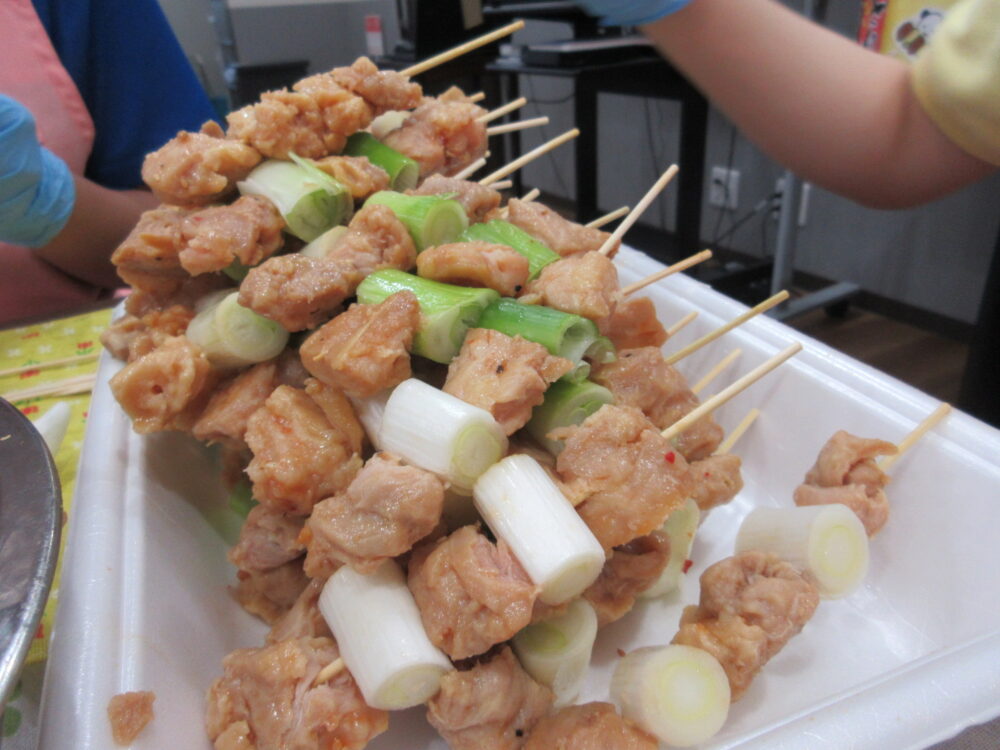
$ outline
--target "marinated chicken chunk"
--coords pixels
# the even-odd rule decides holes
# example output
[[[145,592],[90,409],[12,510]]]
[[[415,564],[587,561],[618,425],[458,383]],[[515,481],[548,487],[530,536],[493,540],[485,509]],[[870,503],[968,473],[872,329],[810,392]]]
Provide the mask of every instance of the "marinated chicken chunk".
[[[493,289],[506,297],[515,297],[527,283],[530,273],[528,259],[509,246],[476,241],[451,243],[428,248],[417,256],[417,273],[422,277],[454,285],[481,287]]]
[[[186,276],[177,287],[164,294],[134,289],[125,299],[124,306],[126,314],[142,318],[151,312],[161,312],[176,306],[187,308],[194,311],[200,300],[208,295],[223,289],[232,289],[233,281],[223,274],[205,274],[197,277]]]
[[[425,98],[401,127],[389,133],[384,140],[385,144],[419,163],[421,179],[436,173],[447,175],[457,172],[485,154],[487,141],[485,124],[476,120],[487,112],[476,105],[466,101]]]
[[[621,618],[631,610],[637,597],[657,581],[669,561],[670,553],[670,539],[663,531],[653,531],[613,550],[596,581],[584,591],[583,595],[593,606],[598,616],[598,626],[602,627]]]
[[[185,244],[179,255],[180,264],[191,276],[223,270],[235,260],[246,266],[255,266],[273,254],[284,245],[282,233],[285,223],[279,211],[269,200],[256,196],[243,196],[230,205],[209,207],[185,216],[182,228]]]
[[[217,750],[250,749],[313,750],[317,748],[359,750],[388,727],[388,712],[368,707],[348,669],[340,669],[324,681],[324,670],[339,659],[339,652],[333,640],[328,638],[300,638],[258,648],[242,649],[232,652],[223,660],[223,675],[212,684],[207,696],[206,724],[209,736]]]
[[[353,269],[327,259],[319,260],[298,254],[273,257],[251,269],[240,286],[238,303],[276,322],[292,332],[316,327],[336,313],[345,299],[353,294],[357,284]]]
[[[261,154],[251,147],[237,140],[226,139],[222,130],[214,121],[209,121],[196,133],[182,131],[163,146],[145,157],[142,167],[142,178],[162,203],[184,206],[198,206],[218,202],[235,190],[237,182],[244,179],[261,160]]]
[[[150,721],[154,718],[153,704],[155,700],[155,693],[148,691],[138,691],[118,694],[111,698],[107,710],[112,729],[112,735],[115,743],[121,746],[131,745]]]
[[[390,179],[388,173],[383,169],[375,165],[365,157],[339,156],[327,156],[316,161],[316,166],[333,177],[347,188],[355,201],[363,200],[377,191],[390,189]]]
[[[513,337],[490,329],[472,329],[467,335],[458,356],[449,365],[447,379],[443,388],[445,392],[490,412],[508,435],[523,427],[531,417],[531,409],[544,401],[544,394],[550,384],[574,368],[570,360],[550,355],[545,347],[517,336]]]
[[[113,322],[101,335],[102,345],[118,359],[130,362],[150,352],[169,338],[183,335],[195,314],[194,309],[180,305],[174,305],[163,310],[152,310],[139,317],[128,314]]]
[[[292,516],[272,509],[259,503],[251,509],[241,529],[238,541],[228,552],[228,560],[239,569],[261,571],[278,567],[299,557],[306,551],[305,546],[297,540],[305,522],[301,516]]]
[[[566,219],[551,209],[536,201],[524,201],[517,199],[512,199],[507,203],[508,211],[507,221],[519,227],[563,257],[598,250],[611,235],[596,228],[586,227]],[[608,256],[612,257],[617,251],[617,245]]]
[[[341,432],[345,445],[350,452],[360,454],[362,450],[365,437],[364,429],[358,419],[351,403],[343,392],[314,378],[307,378],[303,386],[308,396],[320,407],[329,423],[335,427]]]
[[[595,364],[591,379],[613,392],[617,405],[630,406],[641,410],[655,426],[662,430],[671,425],[699,405],[699,401],[679,371],[667,364],[658,348],[646,347],[632,350],[619,350],[616,361],[606,364]],[[689,461],[706,458],[714,452],[723,438],[723,431],[710,415],[706,415],[674,439],[676,449]]]
[[[740,698],[749,686],[754,676],[810,619],[819,603],[819,594],[811,580],[797,568],[769,553],[746,551],[711,565],[701,576],[701,592],[699,604],[685,608],[678,632],[672,642],[701,648],[716,657],[726,672],[734,701]]]
[[[694,461],[689,464],[693,480],[691,496],[695,501],[700,511],[704,513],[717,506],[729,502],[743,487],[741,472],[741,459],[737,456],[730,454],[714,455],[702,460]]]
[[[325,256],[325,261],[337,263],[350,270],[351,294],[365,277],[377,270],[391,268],[405,271],[411,269],[416,261],[416,249],[411,236],[405,226],[386,205],[365,205],[352,219],[348,227],[348,231]]]
[[[382,452],[370,458],[345,491],[321,501],[315,506],[300,538],[309,547],[304,569],[311,578],[327,578],[343,563],[363,574],[373,573],[384,560],[402,555],[433,531],[441,519],[445,487],[435,475],[413,466],[406,466],[393,454]]]
[[[136,225],[112,254],[111,261],[116,266],[118,274],[124,281],[135,289],[162,296],[175,293],[190,275],[181,266],[179,255],[184,246],[183,223],[188,211],[178,207],[162,206],[142,213]]]
[[[420,324],[420,308],[414,293],[403,290],[376,304],[355,304],[310,335],[300,348],[302,363],[317,378],[344,391],[350,397],[363,399],[399,384],[411,376],[409,351],[416,331]]]
[[[277,366],[274,361],[268,361],[254,366],[232,377],[221,384],[212,395],[206,407],[193,426],[192,433],[197,439],[210,443],[229,441],[238,445],[243,443],[249,417],[259,408],[278,385]]]
[[[618,351],[647,347],[661,348],[670,336],[658,318],[654,304],[650,298],[630,296],[618,301],[609,317],[599,323],[600,332],[610,339]]]
[[[291,608],[277,619],[266,636],[266,643],[272,644],[299,638],[333,638],[332,633],[318,605],[325,581],[313,579],[302,591]]]
[[[606,405],[579,425],[554,431],[552,436],[566,443],[557,460],[557,471],[574,495],[579,491],[585,498],[577,507],[578,512],[607,551],[660,528],[669,514],[681,505],[691,491],[692,481],[687,463],[682,456],[675,455],[670,444],[639,410],[629,407]]]
[[[600,326],[610,318],[621,296],[616,269],[612,261],[596,252],[589,252],[562,259],[547,265],[542,269],[537,279],[528,284],[520,298],[523,303],[540,304],[590,319]]]
[[[115,398],[132,420],[133,429],[140,434],[166,430],[189,430],[204,406],[212,389],[217,381],[218,374],[202,351],[183,336],[168,338],[158,347],[128,364],[111,379],[110,386]]]
[[[435,543],[417,547],[412,553],[409,564],[408,584],[419,608],[424,626],[431,641],[453,659],[462,659],[483,653],[496,644],[507,640],[530,622],[532,609],[538,591],[502,539],[495,546],[473,526],[465,526]]]
[[[413,195],[453,195],[454,199],[461,203],[471,223],[477,223],[485,221],[488,214],[499,207],[502,198],[500,193],[492,187],[482,185],[473,181],[445,176],[441,174],[432,174],[422,181],[418,187],[406,192]]]
[[[299,558],[273,568],[262,570],[237,570],[237,585],[233,593],[238,603],[247,611],[259,617],[267,624],[273,625],[291,609],[309,582],[302,568],[302,560]]]
[[[278,511],[299,515],[308,515],[316,502],[346,488],[361,467],[362,461],[352,443],[355,430],[360,431],[360,426],[352,425],[350,432],[340,425],[331,424],[321,407],[304,391],[282,385],[273,391],[263,406],[248,419],[245,439],[254,455],[246,471],[253,484],[253,494],[258,501]]]
[[[656,740],[620,716],[613,705],[599,701],[579,705],[567,706],[540,720],[528,738],[523,750],[656,750],[659,746]]]
[[[802,506],[835,503],[841,503],[851,508],[862,521],[870,537],[878,532],[888,520],[889,510],[888,500],[883,489],[890,479],[878,466],[876,458],[882,455],[894,455],[897,451],[896,445],[881,440],[860,438],[841,430],[834,434],[822,448],[815,464],[806,475],[804,483],[795,490],[794,497],[796,504]]]
[[[516,750],[524,746],[527,737],[539,720],[547,714],[554,700],[552,692],[532,679],[523,669],[509,647],[504,646],[491,658],[464,671],[453,671],[443,676],[440,692],[428,702],[428,721],[440,732],[452,750]]]
[[[363,98],[374,110],[376,115],[391,110],[408,110],[417,107],[421,102],[423,96],[421,86],[400,73],[392,70],[380,71],[369,58],[361,56],[350,66],[334,68],[329,74],[339,85]]]

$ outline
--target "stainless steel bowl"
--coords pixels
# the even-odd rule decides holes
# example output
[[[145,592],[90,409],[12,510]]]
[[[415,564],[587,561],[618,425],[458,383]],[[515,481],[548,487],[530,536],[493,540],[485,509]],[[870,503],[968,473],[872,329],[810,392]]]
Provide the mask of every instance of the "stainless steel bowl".
[[[29,420],[7,401],[0,399],[0,708],[2,708],[17,679],[42,615],[55,570],[61,528],[62,508],[60,483],[53,460],[42,438]]]

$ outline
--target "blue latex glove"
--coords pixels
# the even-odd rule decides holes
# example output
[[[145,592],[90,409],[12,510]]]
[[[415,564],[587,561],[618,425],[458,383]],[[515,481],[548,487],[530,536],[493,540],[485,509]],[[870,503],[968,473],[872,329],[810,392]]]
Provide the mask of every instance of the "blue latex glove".
[[[24,106],[9,97],[0,95],[0,241],[30,247],[40,247],[49,243],[64,227],[72,211],[75,199],[75,188],[72,175],[64,161],[38,143],[34,118]]]
[[[601,26],[633,26],[647,24],[684,8],[692,0],[578,0],[577,4],[581,6],[587,13],[600,19]]]

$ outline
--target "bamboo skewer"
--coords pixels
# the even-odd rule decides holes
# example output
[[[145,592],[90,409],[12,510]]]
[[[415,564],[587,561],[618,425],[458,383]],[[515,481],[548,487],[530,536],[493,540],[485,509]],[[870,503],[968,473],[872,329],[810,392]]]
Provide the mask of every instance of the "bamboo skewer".
[[[728,323],[713,331],[684,348],[666,358],[666,362],[671,365],[718,338],[727,332],[756,316],[770,309],[779,304],[790,296],[786,289],[782,291],[755,306]]]
[[[691,267],[712,258],[712,251],[706,249],[646,277],[623,288],[621,292],[623,296],[628,296],[634,292],[674,274],[685,270]]]
[[[495,190],[500,191],[509,189],[513,187],[513,180],[504,180],[492,184],[490,187]]]
[[[482,91],[478,92],[468,96],[468,102],[472,103],[476,103],[485,99],[487,95]]]
[[[735,444],[750,427],[760,414],[760,410],[753,407],[741,421],[729,434],[716,450],[715,455],[721,455],[729,453]]]
[[[669,339],[693,321],[698,317],[698,311],[692,311],[688,313],[676,323],[666,330]]]
[[[507,114],[516,110],[526,105],[528,100],[524,97],[520,97],[477,118],[476,121],[482,123],[488,123],[500,118]]]
[[[674,177],[679,172],[676,164],[668,168],[647,192],[639,202],[605,242],[598,251],[603,255],[609,255],[611,250],[638,219],[649,205]]]
[[[509,35],[523,28],[525,24],[523,20],[519,20],[438,54],[401,71],[404,76],[411,77],[456,58],[473,50]]]
[[[742,349],[736,348],[728,354],[697,382],[691,389],[693,393],[698,394],[708,385],[727,367],[739,357],[742,353]]]
[[[508,123],[487,128],[486,132],[487,136],[493,136],[511,132],[525,130],[531,128],[544,126],[549,123],[549,116],[542,116],[534,118]]]
[[[662,431],[661,435],[669,440],[687,429],[701,418],[710,413],[759,380],[797,353],[802,349],[801,343],[796,342],[751,371],[711,398],[705,401],[679,420]]]
[[[335,677],[346,668],[342,658],[338,658],[331,662],[318,673],[314,680],[313,685],[317,686],[328,682]]]
[[[537,158],[578,136],[580,132],[577,128],[573,128],[531,150],[493,173],[481,179],[479,183],[487,186],[507,176]]]
[[[28,388],[3,394],[3,398],[11,402],[21,401],[27,399],[54,396],[67,396],[90,392],[96,381],[96,373],[87,373],[89,374],[75,376],[51,383],[41,384]]]
[[[932,429],[951,412],[952,408],[949,403],[943,402],[898,444],[897,454],[883,458],[880,462],[879,467],[882,471],[886,471],[925,434]]]
[[[18,374],[29,371],[50,369],[67,365],[71,365],[80,364],[96,360],[100,356],[99,352],[92,354],[77,356],[35,364],[11,368],[4,370],[0,370],[0,377],[5,377]]]
[[[541,193],[540,189],[536,188],[532,188],[531,190],[519,199],[523,202],[529,202],[533,201],[539,197]]]
[[[630,209],[628,206],[623,206],[619,208],[593,220],[583,225],[589,228],[599,228],[623,216],[627,215]]]
[[[480,157],[480,158],[468,165],[452,177],[458,179],[466,179],[487,164],[487,161],[485,157]]]

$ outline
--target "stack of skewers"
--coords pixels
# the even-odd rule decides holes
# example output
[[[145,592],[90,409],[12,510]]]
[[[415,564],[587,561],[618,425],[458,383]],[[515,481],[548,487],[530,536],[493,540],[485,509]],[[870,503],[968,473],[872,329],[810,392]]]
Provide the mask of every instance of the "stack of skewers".
[[[753,411],[726,440],[710,413],[800,350],[796,343],[701,403],[697,395],[739,357],[734,351],[691,387],[673,364],[788,297],[783,292],[669,356],[660,349],[693,315],[665,328],[650,301],[634,292],[710,257],[706,251],[622,289],[612,259],[625,232],[677,172],[670,167],[638,204],[584,227],[563,219],[529,195],[503,203],[497,183],[532,159],[574,137],[572,130],[478,181],[492,121],[517,109],[518,101],[488,113],[457,88],[430,99],[409,79],[427,66],[390,74],[361,59],[353,65],[309,78],[230,115],[227,134],[215,127],[180,135],[147,158],[143,176],[165,205],[146,214],[113,257],[121,275],[135,290],[103,341],[126,364],[111,385],[138,433],[180,429],[223,449],[226,475],[247,521],[230,557],[238,572],[237,599],[271,626],[266,646],[233,652],[208,694],[207,728],[215,747],[361,747],[388,726],[389,712],[426,703],[428,719],[453,748],[632,747],[696,744],[715,733],[755,672],[806,622],[820,595],[840,595],[864,573],[856,533],[840,544],[831,574],[810,566],[813,525],[851,526],[842,514],[830,522],[815,492],[795,520],[748,521],[737,557],[703,577],[702,603],[685,615],[675,645],[626,655],[610,687],[618,705],[574,706],[598,628],[627,615],[637,599],[675,591],[701,516],[741,489],[740,462],[730,449],[757,414]],[[755,621],[759,602],[743,590],[773,589],[775,581],[793,586],[793,594],[765,624]],[[628,214],[610,236],[598,227]],[[793,531],[775,536],[772,521]]]

